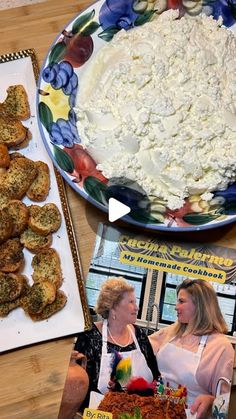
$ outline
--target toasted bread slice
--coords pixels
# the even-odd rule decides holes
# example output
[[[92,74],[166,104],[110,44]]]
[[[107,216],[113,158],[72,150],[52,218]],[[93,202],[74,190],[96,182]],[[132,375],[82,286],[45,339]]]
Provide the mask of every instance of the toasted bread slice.
[[[50,248],[40,252],[33,257],[32,262],[33,271],[32,278],[35,283],[40,282],[44,280],[48,280],[54,284],[56,288],[60,287],[62,283],[62,274],[60,260],[59,256],[55,249]]]
[[[49,168],[47,164],[41,161],[36,161],[35,164],[37,168],[38,172],[37,176],[32,183],[26,193],[26,194],[28,198],[34,201],[44,201],[46,198],[49,192],[50,186],[50,177]]]
[[[8,206],[3,210],[10,216],[12,220],[12,231],[11,235],[12,237],[16,237],[20,235],[26,228],[28,224],[29,213],[29,209],[28,208],[22,201],[18,200],[13,200],[9,201]]]
[[[67,301],[67,297],[66,296],[62,290],[58,290],[56,294],[56,298],[55,301],[50,304],[46,305],[42,311],[40,313],[36,314],[29,313],[30,316],[33,321],[39,321],[46,320],[57,312],[61,310],[65,305]]]
[[[0,107],[0,112],[8,115],[19,120],[25,120],[29,118],[30,116],[30,108],[26,91],[23,85],[13,85],[8,87],[7,92],[7,96],[4,102],[0,104],[2,105]]]
[[[5,144],[1,143],[0,144],[0,173],[4,173],[9,166],[10,164],[10,157],[9,153],[8,148]]]
[[[7,172],[0,177],[0,187],[8,194],[9,198],[14,199],[22,199],[31,184],[37,175],[37,169],[33,161],[25,157],[19,158],[21,157],[11,160],[9,170],[8,168]]]
[[[4,115],[0,114],[0,142],[5,144],[8,148],[19,145],[19,144],[23,142],[27,136],[27,132],[28,130],[21,122],[21,121],[12,118],[7,115]]]
[[[31,205],[28,207],[29,211],[29,217],[33,218],[40,213],[41,207],[38,205],[32,204],[34,205]]]
[[[20,307],[22,303],[22,299],[26,296],[29,291],[30,287],[27,281],[27,277],[23,277],[23,285],[22,290],[19,296],[20,297],[18,297],[12,301],[3,303],[0,304],[0,317],[4,317],[8,315],[11,311],[18,307]]]
[[[9,273],[10,274],[5,274],[1,272],[0,273],[0,303],[4,303],[12,301],[16,299],[21,294],[23,287],[24,282],[24,278],[22,275]]]
[[[44,236],[39,234],[35,232],[28,226],[23,232],[20,237],[20,242],[29,250],[34,253],[36,253],[42,251],[43,249],[47,249],[51,246],[52,242],[52,235],[50,232],[48,235]]]
[[[14,146],[15,151],[16,150],[20,150],[27,147],[28,146],[30,141],[32,138],[32,134],[30,130],[28,129],[27,128],[26,136],[24,140],[18,144]]]
[[[48,203],[41,207],[40,206],[40,210],[36,213],[36,211],[33,215],[30,210],[30,215],[28,223],[32,230],[40,234],[45,235],[54,232],[58,230],[61,224],[61,215],[59,210],[55,204],[53,203]]]
[[[10,161],[11,160],[18,158],[24,158],[25,156],[19,152],[17,151],[13,151],[15,152],[11,152],[9,155],[10,157]]]
[[[18,270],[21,266],[22,265],[24,260],[23,251],[23,247],[20,242],[19,238],[11,238],[13,239],[9,239],[0,245],[0,271],[5,272],[14,272]]]
[[[6,207],[1,210],[0,211],[0,243],[2,243],[12,236],[13,229],[13,222],[12,218],[7,209],[7,207]]]
[[[9,196],[6,189],[0,186],[0,209],[2,209],[7,206],[10,200]]]
[[[36,314],[41,312],[47,304],[50,304],[55,300],[56,296],[56,290],[54,286],[51,282],[47,281],[46,281],[41,282],[36,284],[33,284],[29,291],[27,295],[24,299],[22,303],[24,310],[29,313]]]

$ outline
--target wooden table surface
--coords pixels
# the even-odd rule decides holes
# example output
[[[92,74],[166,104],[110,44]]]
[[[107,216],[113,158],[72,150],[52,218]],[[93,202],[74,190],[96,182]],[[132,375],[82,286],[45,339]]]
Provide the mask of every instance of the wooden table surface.
[[[69,337],[31,346],[23,349],[14,350],[1,356],[0,383],[0,418],[20,418],[24,419],[39,418],[51,419],[57,417],[69,359],[72,347],[73,337]],[[91,4],[90,0],[49,0],[38,4],[0,11],[0,55],[30,48],[35,49],[39,65],[41,66],[48,50],[57,35],[76,14]],[[65,185],[81,260],[84,277],[86,277],[94,243],[95,233],[98,222],[107,220],[107,215],[88,203],[69,186]],[[178,235],[181,240],[200,241],[207,241],[236,248],[236,224],[212,231]],[[165,234],[166,238],[171,236]]]

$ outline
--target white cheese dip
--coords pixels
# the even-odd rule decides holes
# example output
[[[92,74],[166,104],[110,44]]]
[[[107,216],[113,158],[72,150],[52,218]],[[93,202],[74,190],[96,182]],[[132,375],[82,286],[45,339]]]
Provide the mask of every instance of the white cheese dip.
[[[181,208],[187,196],[198,194],[210,197],[212,191],[226,189],[228,185],[236,180],[236,37],[228,30],[219,26],[222,24],[203,14],[193,18],[186,15],[179,20],[177,10],[169,10],[156,19],[140,27],[127,31],[121,30],[107,45],[100,49],[89,65],[80,80],[80,86],[76,102],[77,125],[82,144],[97,163],[97,167],[107,178],[123,176],[137,181],[149,195],[154,195],[166,201],[170,209]]]

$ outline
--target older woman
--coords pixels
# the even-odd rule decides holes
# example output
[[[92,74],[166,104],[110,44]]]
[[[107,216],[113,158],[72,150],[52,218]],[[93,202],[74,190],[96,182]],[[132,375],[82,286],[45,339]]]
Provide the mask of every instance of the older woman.
[[[177,289],[177,299],[176,308],[178,320],[174,324],[154,333],[150,337],[150,341],[157,358],[159,368],[165,383],[174,386],[181,384],[187,386],[188,396],[187,401],[192,413],[197,413],[196,417],[206,419],[214,399],[219,379],[223,377],[230,381],[232,379],[234,355],[234,350],[228,339],[224,335],[227,331],[227,327],[219,307],[217,297],[213,288],[206,280],[192,280],[186,279]],[[225,392],[229,391],[229,388],[224,388]]]
[[[98,299],[96,308],[96,312],[104,319],[94,323],[91,330],[83,332],[79,334],[75,345],[75,350],[86,355],[87,361],[87,371],[89,378],[89,388],[86,400],[83,406],[84,408],[88,403],[88,398],[90,391],[98,391],[103,394],[108,390],[112,370],[111,366],[114,352],[119,353],[122,358],[129,358],[132,366],[132,376],[141,376],[149,382],[158,378],[159,374],[156,359],[145,332],[135,324],[137,317],[138,308],[136,303],[136,299],[133,287],[121,277],[107,279],[102,285]]]

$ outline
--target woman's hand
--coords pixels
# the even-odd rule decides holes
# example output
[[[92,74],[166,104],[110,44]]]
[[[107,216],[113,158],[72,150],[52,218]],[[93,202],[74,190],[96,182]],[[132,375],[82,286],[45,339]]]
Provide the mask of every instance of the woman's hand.
[[[212,405],[214,400],[214,397],[215,396],[202,394],[202,395],[197,396],[194,402],[190,408],[190,410],[192,414],[197,413],[196,418],[197,419],[206,419],[211,412]]]

